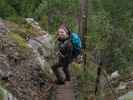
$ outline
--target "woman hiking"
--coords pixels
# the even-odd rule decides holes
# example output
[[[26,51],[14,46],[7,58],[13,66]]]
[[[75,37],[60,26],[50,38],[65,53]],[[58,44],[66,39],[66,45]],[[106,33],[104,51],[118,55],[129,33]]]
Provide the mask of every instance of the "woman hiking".
[[[60,26],[58,30],[58,39],[59,45],[58,43],[59,54],[58,52],[59,62],[57,64],[52,67],[53,71],[55,74],[57,79],[56,82],[58,84],[63,84],[67,81],[70,81],[71,79],[69,69],[69,65],[73,60],[75,58],[80,54],[81,50],[81,43],[80,39],[76,33],[71,33],[68,28],[65,24],[64,24],[60,25]],[[62,75],[61,75],[59,70],[61,67],[65,75],[65,79],[63,79]]]

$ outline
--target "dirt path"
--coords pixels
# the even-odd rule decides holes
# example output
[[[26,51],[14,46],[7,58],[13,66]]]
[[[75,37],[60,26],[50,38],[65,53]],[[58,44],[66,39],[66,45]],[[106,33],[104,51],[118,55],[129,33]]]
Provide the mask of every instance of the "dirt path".
[[[54,95],[55,93],[54,100],[75,100],[74,91],[72,82],[68,82],[64,85],[56,85],[55,90],[55,92]]]

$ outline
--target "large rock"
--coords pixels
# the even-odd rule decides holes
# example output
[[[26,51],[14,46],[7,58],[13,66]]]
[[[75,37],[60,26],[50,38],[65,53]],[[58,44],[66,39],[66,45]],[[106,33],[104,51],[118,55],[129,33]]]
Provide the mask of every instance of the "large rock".
[[[39,30],[41,31],[39,32],[45,33],[43,35],[39,36],[29,39],[28,44],[28,46],[32,48],[36,56],[36,58],[38,61],[39,62],[40,62],[41,67],[44,72],[46,76],[52,79],[54,79],[55,78],[52,70],[51,71],[51,66],[53,66],[58,60],[56,56],[55,46],[55,42],[52,37],[52,36],[47,33],[46,31],[40,29],[42,28],[39,26],[39,22],[38,24],[34,19],[30,18],[26,18],[27,23],[31,24],[32,27],[33,25],[33,27],[38,29]]]
[[[5,25],[2,19],[0,19],[0,33],[2,34],[8,32],[8,29]]]
[[[48,76],[49,78],[53,78],[51,79],[55,78],[52,69],[51,71],[51,66],[53,66],[58,60],[56,56],[56,54],[54,50],[55,50],[54,45],[54,43],[51,36],[47,34],[45,34],[45,35],[37,37],[34,38],[29,40],[29,45],[28,43],[29,47],[30,47],[32,48],[36,56],[36,58],[38,61],[39,62],[40,62],[41,67],[47,77]]]
[[[133,91],[131,91],[126,94],[118,98],[118,100],[133,100]]]
[[[47,94],[48,94],[46,90],[50,85],[48,82],[48,80],[52,78],[52,80],[54,76],[52,72],[51,67],[54,63],[56,63],[54,52],[54,44],[51,36],[47,34],[48,35],[45,34],[41,36],[35,37],[26,42],[27,41],[22,41],[28,46],[24,48],[23,48],[18,45],[19,40],[14,40],[15,37],[16,39],[20,39],[22,37],[18,35],[14,35],[14,38],[10,38],[12,37],[9,36],[11,35],[9,31],[6,31],[8,29],[6,26],[3,26],[6,28],[2,28],[2,32],[1,30],[0,33],[0,81],[4,82],[4,84],[7,90],[11,92],[17,99],[18,100],[46,100]],[[5,25],[3,22],[2,23],[4,24],[1,25]],[[4,29],[5,30],[4,32],[3,30]],[[46,35],[46,39],[45,37]]]
[[[116,79],[120,77],[119,71],[116,71],[112,73],[110,77],[112,79],[110,80]]]

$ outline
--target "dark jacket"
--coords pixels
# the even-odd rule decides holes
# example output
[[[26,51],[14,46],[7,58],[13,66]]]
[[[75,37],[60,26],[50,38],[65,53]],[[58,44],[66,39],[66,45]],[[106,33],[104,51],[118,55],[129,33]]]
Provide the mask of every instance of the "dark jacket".
[[[59,62],[61,62],[64,66],[64,64],[68,64],[71,63],[72,59],[72,51],[73,49],[70,39],[65,39],[67,40],[59,40],[59,53],[60,51],[59,58]]]

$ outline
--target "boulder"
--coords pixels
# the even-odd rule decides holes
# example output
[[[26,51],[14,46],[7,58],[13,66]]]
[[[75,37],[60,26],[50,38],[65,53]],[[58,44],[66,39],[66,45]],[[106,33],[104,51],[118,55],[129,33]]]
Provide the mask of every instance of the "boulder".
[[[52,79],[52,81],[54,76],[50,66],[57,62],[56,61],[54,53],[55,53],[54,46],[54,42],[52,36],[48,34],[45,34],[29,39],[29,41],[24,40],[24,38],[20,36],[19,31],[17,31],[18,33],[12,33],[12,32],[4,23],[4,21],[1,22],[3,23],[0,27],[0,29],[2,29],[2,31],[0,31],[0,82],[4,83],[5,88],[6,86],[7,91],[9,91],[19,100],[46,100],[47,96],[48,93],[46,91],[50,84],[50,83],[47,82]],[[26,45],[28,46],[21,47],[22,44]],[[10,94],[8,98],[12,98]],[[16,100],[14,99],[7,99],[10,100]],[[22,27],[18,25],[20,29]],[[43,30],[42,30],[39,32],[43,32]],[[3,26],[4,24],[4,28],[2,28]],[[13,37],[11,36],[12,34],[13,36]],[[7,29],[9,30],[8,32]]]

